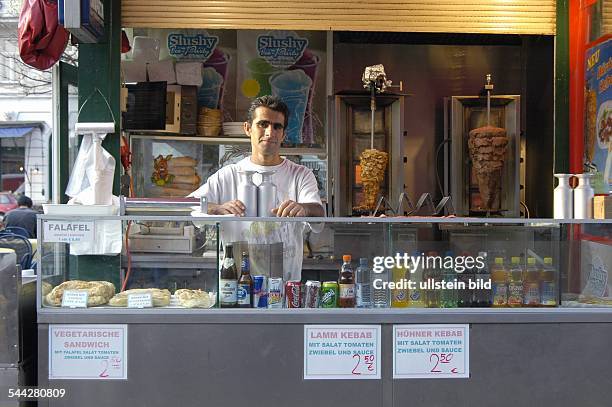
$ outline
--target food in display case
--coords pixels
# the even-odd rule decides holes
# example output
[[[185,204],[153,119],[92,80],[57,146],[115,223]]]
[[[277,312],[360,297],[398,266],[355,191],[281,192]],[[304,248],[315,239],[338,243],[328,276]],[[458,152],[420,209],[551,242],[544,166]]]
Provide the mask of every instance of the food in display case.
[[[158,155],[154,160],[153,171],[151,177],[151,181],[155,186],[155,194],[163,197],[184,196],[192,192],[200,186],[201,179],[197,172],[195,167],[197,162],[194,158],[186,156],[182,157],[178,157]]]
[[[45,304],[52,306],[61,306],[64,293],[67,290],[83,290],[88,292],[87,303],[88,307],[98,306],[107,304],[111,298],[115,295],[115,285],[106,281],[92,281],[72,280],[70,281],[66,281],[53,288],[50,293],[45,296]]]
[[[174,294],[177,299],[182,307],[189,308],[211,308],[215,303],[215,297],[213,293],[209,293],[201,290],[181,289],[177,289]]]
[[[128,296],[132,294],[145,294],[150,293],[152,298],[152,302],[154,307],[161,307],[168,306],[170,302],[171,295],[169,290],[165,289],[151,288],[143,288],[141,289],[133,289],[127,290],[117,294],[108,301],[108,305],[116,307],[127,307],[128,301]]]
[[[388,160],[388,153],[374,149],[365,149],[360,156],[361,180],[363,187],[363,200],[360,206],[357,207],[356,210],[374,210],[376,205],[376,200],[380,191],[380,184],[384,181]]]
[[[480,209],[485,210],[499,210],[499,199],[502,171],[508,143],[508,138],[504,129],[491,126],[486,126],[474,129],[469,132],[468,146],[473,168],[477,179],[482,202]]]

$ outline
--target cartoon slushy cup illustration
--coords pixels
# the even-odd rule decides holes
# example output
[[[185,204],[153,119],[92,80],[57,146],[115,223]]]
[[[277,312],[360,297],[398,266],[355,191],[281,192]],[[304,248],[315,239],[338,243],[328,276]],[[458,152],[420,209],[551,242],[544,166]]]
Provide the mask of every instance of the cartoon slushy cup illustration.
[[[292,66],[287,69],[292,70],[302,70],[311,79],[312,83],[309,92],[308,100],[302,132],[302,142],[306,144],[312,144],[314,141],[313,114],[312,107],[312,102],[318,67],[320,60],[318,56],[314,54],[307,48],[300,59]]]
[[[299,144],[303,141],[301,136],[310,88],[312,84],[310,77],[301,70],[291,70],[287,71],[279,72],[270,77],[270,84],[272,88],[272,94],[279,97],[285,102],[289,109],[290,114],[286,131],[286,142],[292,144]]]
[[[249,86],[245,93],[244,84],[243,85],[243,93],[248,97],[258,97],[264,95],[268,95],[271,93],[271,89],[269,81],[270,76],[278,70],[265,60],[265,59],[257,57],[250,60],[247,63],[248,76],[257,82],[258,87]]]
[[[206,107],[213,108],[222,107],[224,91],[225,89],[225,83],[227,83],[228,70],[228,66],[230,59],[230,55],[227,54],[222,50],[216,47],[213,52],[209,58],[203,64],[204,68],[212,68],[221,76],[222,80],[220,87],[218,102],[218,106],[213,107],[209,106]]]
[[[199,107],[206,107],[210,109],[216,109],[219,107],[221,100],[221,89],[225,79],[212,67],[203,68],[203,84],[198,90],[197,98]]]

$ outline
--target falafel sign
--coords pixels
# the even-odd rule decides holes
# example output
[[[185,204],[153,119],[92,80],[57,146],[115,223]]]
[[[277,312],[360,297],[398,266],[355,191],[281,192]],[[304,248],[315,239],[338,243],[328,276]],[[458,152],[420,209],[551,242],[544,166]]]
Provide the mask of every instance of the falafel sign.
[[[45,220],[43,223],[43,242],[50,243],[50,242],[65,243],[91,242],[94,241],[95,231],[95,221],[65,221]]]
[[[381,379],[380,364],[381,325],[304,325],[304,379]]]

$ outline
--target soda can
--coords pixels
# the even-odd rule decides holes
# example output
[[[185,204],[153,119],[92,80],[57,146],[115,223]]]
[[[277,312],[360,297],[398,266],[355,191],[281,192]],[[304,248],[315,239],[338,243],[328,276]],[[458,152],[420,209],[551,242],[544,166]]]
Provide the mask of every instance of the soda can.
[[[254,308],[267,308],[267,291],[266,276],[261,275],[253,276],[253,302]]]
[[[285,298],[286,308],[300,308],[302,303],[302,285],[300,281],[287,281],[285,284]]]
[[[282,296],[283,288],[283,282],[282,278],[276,278],[270,277],[268,280],[267,294],[268,292],[267,301],[267,308],[283,308],[283,294]]]
[[[314,281],[310,280],[305,283],[304,308],[319,308],[319,294],[321,285],[320,281]]]
[[[321,292],[320,307],[323,308],[337,308],[337,301],[339,293],[339,289],[337,281],[327,281],[322,284]]]

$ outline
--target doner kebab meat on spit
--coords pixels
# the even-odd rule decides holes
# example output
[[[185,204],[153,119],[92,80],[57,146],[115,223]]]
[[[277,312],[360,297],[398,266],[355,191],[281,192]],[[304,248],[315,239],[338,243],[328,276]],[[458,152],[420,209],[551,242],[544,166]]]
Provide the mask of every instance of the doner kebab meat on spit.
[[[500,187],[503,166],[508,142],[508,138],[504,129],[491,126],[486,126],[474,129],[469,132],[468,146],[470,155],[477,180],[482,203],[481,209],[488,210],[495,210],[500,209],[492,206],[495,204]]]
[[[380,186],[384,179],[388,160],[388,153],[374,149],[366,149],[360,154],[361,177],[364,194],[363,193],[364,201],[359,209],[374,210],[376,205],[376,200],[379,194]]]

